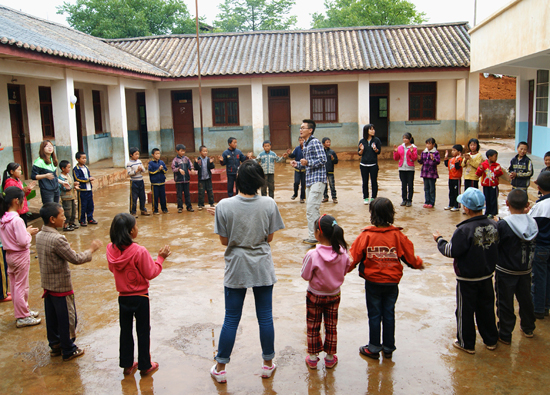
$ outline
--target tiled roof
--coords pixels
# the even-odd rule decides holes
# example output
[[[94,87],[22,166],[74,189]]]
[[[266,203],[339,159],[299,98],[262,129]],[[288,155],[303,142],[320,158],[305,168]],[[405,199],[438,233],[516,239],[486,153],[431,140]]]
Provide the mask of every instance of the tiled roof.
[[[153,65],[141,60],[126,52],[121,51],[102,40],[59,24],[41,19],[0,5],[0,46],[13,46],[39,53],[121,69],[139,73],[160,76],[168,76],[165,72]]]
[[[434,67],[470,67],[470,39],[467,22],[441,24],[404,26],[387,26],[327,29],[300,31],[278,31],[242,33],[226,33],[204,34],[200,36],[201,64],[201,74],[205,76],[240,75],[279,73],[338,71],[399,69],[410,69]],[[128,39],[106,40],[114,46],[161,68],[174,77],[188,77],[197,76],[196,46],[195,35],[170,35]]]

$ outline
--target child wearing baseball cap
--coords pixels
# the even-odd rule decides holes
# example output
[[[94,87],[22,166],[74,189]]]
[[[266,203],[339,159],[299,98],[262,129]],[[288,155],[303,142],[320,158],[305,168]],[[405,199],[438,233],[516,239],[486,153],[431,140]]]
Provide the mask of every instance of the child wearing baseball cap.
[[[453,265],[457,279],[457,306],[456,310],[457,328],[457,340],[453,343],[454,347],[470,354],[475,354],[476,331],[475,327],[476,321],[480,334],[487,349],[492,351],[497,348],[498,332],[495,321],[495,297],[492,278],[498,258],[498,244],[499,238],[496,223],[481,213],[485,206],[485,198],[482,192],[478,189],[470,187],[456,198],[469,218],[459,224],[450,241],[444,240],[437,230],[433,235],[439,250],[443,255],[454,259]]]

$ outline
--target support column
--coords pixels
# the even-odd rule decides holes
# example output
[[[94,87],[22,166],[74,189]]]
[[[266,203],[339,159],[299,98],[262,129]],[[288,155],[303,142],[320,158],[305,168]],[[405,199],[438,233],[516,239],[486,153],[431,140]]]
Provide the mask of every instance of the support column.
[[[0,153],[0,169],[3,171],[11,161],[13,163],[13,149],[11,124],[10,115],[7,83],[7,79],[2,76],[0,79],[0,142],[3,149]]]
[[[146,108],[147,123],[148,139],[148,143],[149,153],[151,153],[152,149],[161,147],[160,126],[160,110],[159,93],[157,88],[153,88],[145,90]]]
[[[41,114],[39,94],[39,89],[38,84],[34,81],[25,84],[26,102],[26,115],[29,134],[30,150],[26,155],[30,155],[30,159],[31,165],[39,156],[39,148],[43,138]],[[68,159],[72,163],[72,157]]]
[[[365,125],[370,123],[370,76],[367,74],[360,74],[358,80],[358,98],[357,102],[358,104],[358,142],[363,136],[363,128]]]
[[[456,82],[456,88],[455,129],[455,139],[454,144],[460,144],[465,145],[469,139],[468,136],[468,128],[466,122],[466,107],[467,103],[466,96],[466,79],[457,79]]]
[[[479,73],[470,73],[467,80],[466,97],[466,120],[467,140],[471,138],[478,138],[479,134]]]
[[[262,84],[261,79],[253,79],[251,86],[252,117],[253,137],[253,152],[256,154],[262,151],[263,144],[262,146],[264,135],[263,99]]]
[[[66,159],[73,163],[75,155],[78,150],[77,131],[76,118],[75,109],[71,109],[70,104],[70,98],[74,93],[74,84],[72,70],[65,69],[65,79],[52,81],[51,88],[53,114],[54,118],[56,154],[59,160]]]
[[[119,85],[112,86],[108,86],[108,95],[109,117],[113,151],[113,163],[115,167],[125,167],[129,153],[127,125],[125,88],[122,82],[119,79]]]

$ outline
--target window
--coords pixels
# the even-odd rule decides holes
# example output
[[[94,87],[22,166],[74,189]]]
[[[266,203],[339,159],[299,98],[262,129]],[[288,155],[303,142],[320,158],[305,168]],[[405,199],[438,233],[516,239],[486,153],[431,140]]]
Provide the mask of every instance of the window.
[[[93,103],[94,125],[96,134],[100,134],[103,133],[102,113],[101,102],[101,92],[96,90],[92,90]]]
[[[214,126],[240,125],[239,124],[238,88],[230,88],[226,89],[212,89],[213,122]]]
[[[52,139],[55,137],[54,130],[53,115],[53,111],[51,95],[51,87],[39,87],[39,96],[40,106],[42,125],[43,137]]]
[[[549,86],[549,70],[538,70],[537,73],[536,96],[536,106],[535,125],[540,126],[548,126]]]
[[[409,120],[436,120],[436,101],[437,87],[436,82],[425,82],[415,83],[411,82],[409,85]]]
[[[311,119],[320,123],[337,122],[338,120],[337,113],[338,115],[338,89],[337,85],[317,85],[315,86],[310,86],[311,115]]]

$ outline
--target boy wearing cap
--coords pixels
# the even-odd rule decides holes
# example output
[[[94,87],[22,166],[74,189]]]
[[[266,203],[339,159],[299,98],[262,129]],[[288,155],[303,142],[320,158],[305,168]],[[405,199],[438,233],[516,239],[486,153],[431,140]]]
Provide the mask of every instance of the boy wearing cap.
[[[458,196],[457,201],[463,205],[463,210],[469,218],[459,224],[450,241],[444,240],[437,230],[433,235],[434,239],[438,244],[438,249],[443,255],[454,259],[453,265],[457,279],[456,295],[457,299],[456,317],[457,321],[457,339],[452,345],[457,348],[470,354],[474,354],[476,337],[475,326],[477,321],[478,330],[488,350],[495,350],[497,346],[498,332],[495,321],[494,305],[494,292],[492,278],[498,258],[498,244],[499,238],[496,223],[485,216],[482,211],[485,206],[485,198],[480,190],[473,188],[468,188],[464,193]]]

